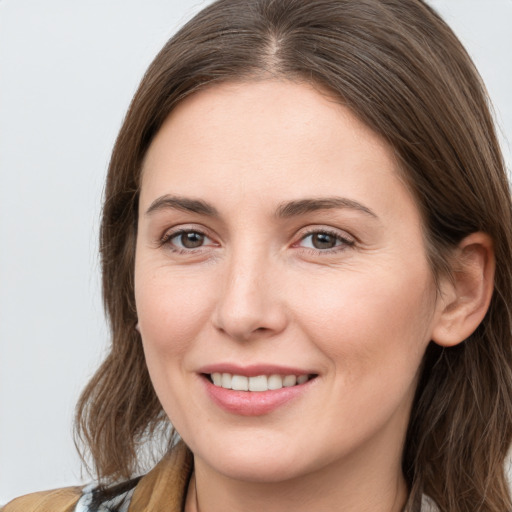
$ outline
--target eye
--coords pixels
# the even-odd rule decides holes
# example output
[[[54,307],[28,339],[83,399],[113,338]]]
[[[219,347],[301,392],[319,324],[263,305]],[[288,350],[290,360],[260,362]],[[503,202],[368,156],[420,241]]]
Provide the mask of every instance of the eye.
[[[186,251],[200,248],[206,245],[212,245],[213,241],[202,232],[195,230],[181,230],[165,234],[162,240],[162,244],[169,244],[174,249],[180,251]]]
[[[340,247],[353,246],[354,241],[346,237],[341,236],[340,234],[326,231],[316,231],[305,234],[297,245],[301,247],[321,251],[327,251]]]

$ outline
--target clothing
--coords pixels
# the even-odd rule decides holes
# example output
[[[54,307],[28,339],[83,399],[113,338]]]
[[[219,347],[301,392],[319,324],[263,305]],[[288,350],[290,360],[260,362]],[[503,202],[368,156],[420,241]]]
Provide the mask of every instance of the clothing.
[[[75,487],[36,493],[20,497],[7,504],[0,512],[110,512],[113,505],[119,505],[118,512],[182,512],[193,465],[191,453],[183,443],[179,443],[176,447],[157,464],[151,471],[141,478],[115,486],[114,489],[125,490],[113,497],[107,496],[102,497],[96,490],[96,485],[91,485],[83,488]]]
[[[7,504],[0,512],[110,512],[114,510],[118,512],[182,512],[184,507],[188,485],[192,472],[193,464],[192,454],[183,443],[179,443],[176,447],[157,464],[154,469],[144,476],[111,488],[105,493],[99,493],[95,485],[90,485],[83,488],[75,487],[36,493],[20,497]],[[425,496],[422,502],[422,512],[436,512],[438,508]]]

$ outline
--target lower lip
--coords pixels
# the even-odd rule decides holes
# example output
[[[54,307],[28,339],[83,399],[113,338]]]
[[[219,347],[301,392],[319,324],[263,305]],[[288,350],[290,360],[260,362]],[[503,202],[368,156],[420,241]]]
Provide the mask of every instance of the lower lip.
[[[259,392],[229,390],[219,386],[214,385],[207,377],[202,376],[207,392],[212,400],[220,407],[228,412],[244,416],[258,416],[268,414],[282,406],[301,396],[310,386],[317,379],[312,379],[303,384],[283,388],[276,390],[271,390]]]

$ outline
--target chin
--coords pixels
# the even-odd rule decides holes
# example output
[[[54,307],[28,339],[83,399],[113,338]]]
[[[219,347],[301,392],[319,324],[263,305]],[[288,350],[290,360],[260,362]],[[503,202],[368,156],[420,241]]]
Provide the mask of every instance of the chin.
[[[294,479],[304,473],[305,469],[283,458],[274,455],[270,457],[266,456],[257,455],[242,453],[226,453],[225,455],[215,459],[210,464],[214,470],[228,478],[246,482],[261,483],[276,483]]]
[[[229,440],[210,439],[207,443],[193,443],[189,445],[196,459],[199,459],[215,471],[228,478],[250,482],[261,483],[281,482],[295,478],[307,471],[306,464],[303,455],[305,451],[303,447],[296,446],[288,441],[263,439],[263,435],[256,441],[255,434],[242,440],[236,439],[235,435]]]

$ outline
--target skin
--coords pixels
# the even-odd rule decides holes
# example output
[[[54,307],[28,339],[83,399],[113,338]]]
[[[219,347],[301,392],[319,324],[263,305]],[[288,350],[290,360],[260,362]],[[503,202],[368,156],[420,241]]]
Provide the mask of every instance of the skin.
[[[411,195],[400,179],[393,153],[383,140],[320,89],[304,84],[271,80],[217,85],[188,97],[171,113],[149,148],[143,167],[135,271],[135,289],[140,332],[153,385],[167,415],[194,454],[195,470],[186,510],[219,511],[400,511],[406,501],[406,488],[400,468],[401,453],[420,364],[427,345],[443,325],[444,304],[438,297],[426,256],[420,214]],[[262,416],[241,416],[224,410],[210,400],[198,371],[203,365],[222,362],[238,364],[278,364],[302,368],[318,376],[298,398]],[[283,203],[306,199],[323,199],[337,196],[361,205],[319,209],[283,217],[275,214]],[[164,195],[204,201],[216,209],[216,216],[169,207],[147,210]],[[184,248],[180,228],[205,234],[202,244],[194,249]],[[312,233],[327,232],[333,248],[316,247]]]

